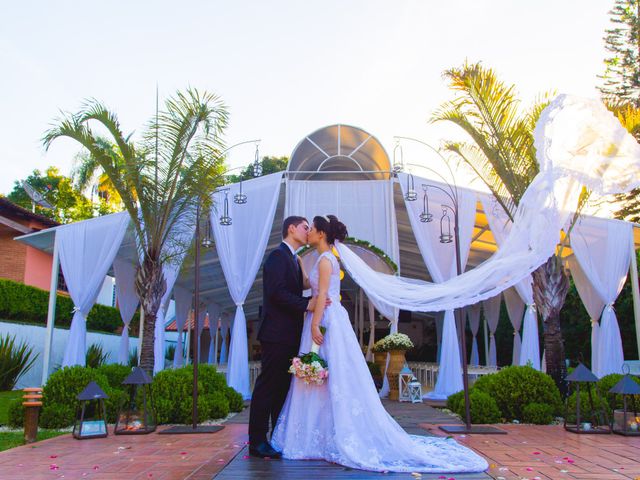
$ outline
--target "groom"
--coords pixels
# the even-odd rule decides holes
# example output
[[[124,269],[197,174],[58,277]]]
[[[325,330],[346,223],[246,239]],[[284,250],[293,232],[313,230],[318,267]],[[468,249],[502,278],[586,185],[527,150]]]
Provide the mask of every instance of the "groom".
[[[314,309],[315,299],[302,297],[303,285],[303,278],[301,269],[295,253],[301,246],[306,245],[309,225],[305,217],[291,216],[284,220],[282,232],[283,242],[268,255],[263,268],[263,290],[262,323],[257,337],[261,343],[261,372],[256,381],[252,396],[249,426],[249,451],[252,456],[277,458],[281,457],[281,453],[275,450],[267,440],[270,419],[273,430],[286,398],[291,380],[288,370],[292,358],[297,355],[303,329],[304,313]]]

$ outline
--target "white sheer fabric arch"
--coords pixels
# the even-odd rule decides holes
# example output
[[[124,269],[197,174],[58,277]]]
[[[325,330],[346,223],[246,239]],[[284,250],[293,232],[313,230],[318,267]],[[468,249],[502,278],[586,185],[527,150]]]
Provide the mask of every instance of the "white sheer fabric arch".
[[[165,342],[166,314],[173,291],[174,286],[178,276],[180,266],[173,263],[165,263],[163,266],[163,274],[165,278],[166,285],[166,289],[157,312],[154,333],[154,375],[165,368]]]
[[[473,337],[472,342],[472,347],[470,361],[470,365],[479,365],[479,350],[478,345],[477,334],[479,329],[481,308],[480,304],[475,304],[467,307],[466,312]]]
[[[492,366],[497,366],[497,352],[495,334],[499,320],[501,300],[501,296],[500,294],[482,302],[484,316],[487,322],[489,329],[490,342],[489,349],[489,357],[487,365]]]
[[[624,285],[629,267],[633,238],[632,224],[626,222],[605,220],[596,218],[582,218],[574,227],[571,233],[571,245],[581,270],[576,272],[579,279],[582,272],[604,305],[599,329],[595,344],[591,347],[596,350],[595,362],[592,366],[593,373],[599,377],[612,373],[621,373],[624,360],[620,332],[613,305]],[[590,307],[596,307],[595,301]]]
[[[226,364],[228,361],[228,345],[227,347],[228,340],[228,333],[230,329],[230,314],[227,312],[223,312],[221,316],[221,340],[220,355],[219,364]]]
[[[563,227],[576,204],[583,184],[599,195],[629,191],[640,186],[640,146],[601,102],[561,94],[543,111],[535,130],[535,144],[540,170],[521,199],[509,234],[497,252],[488,260],[474,269],[440,283],[430,283],[374,272],[344,245],[338,243],[337,247],[344,265],[354,280],[366,290],[369,296],[403,309],[414,311],[440,311],[469,305],[495,296],[507,288],[520,282],[554,253]]]
[[[236,305],[236,312],[231,332],[231,341],[227,371],[227,383],[248,399],[251,395],[249,376],[248,353],[246,319],[243,307],[244,302],[255,279],[263,258],[273,223],[281,185],[282,173],[280,172],[243,182],[243,190],[248,199],[247,204],[228,203],[229,213],[233,223],[232,227],[220,225],[217,212],[212,211],[211,220],[218,255],[231,297]],[[225,197],[224,192],[215,192],[214,197],[214,204],[222,207]],[[231,198],[238,192],[239,185],[232,185],[229,194]]]
[[[86,320],[102,286],[106,275],[113,262],[120,247],[129,223],[129,217],[126,211],[86,221],[61,226],[56,228],[55,241],[58,247],[61,268],[74,306],[74,313],[63,359],[62,366],[86,365]]]
[[[118,363],[128,366],[129,358],[129,325],[139,304],[139,300],[135,288],[136,266],[130,261],[119,259],[115,259],[113,263],[117,303],[124,326],[122,331],[120,344],[118,354]]]
[[[510,288],[503,291],[506,309],[513,328],[513,338],[512,365],[519,365],[521,346],[522,342],[521,341],[520,330],[523,318],[524,309],[525,305],[515,288]]]
[[[173,366],[174,368],[178,368],[184,366],[184,357],[183,334],[185,324],[189,315],[189,312],[192,306],[192,292],[184,288],[176,286],[174,289],[175,309],[175,313],[176,325],[178,334],[176,348],[174,353]]]
[[[440,242],[440,221],[420,222],[419,217],[423,209],[422,196],[415,201],[406,201],[408,175],[400,172],[398,176],[410,221],[421,255],[434,282],[441,283],[457,275],[455,244],[445,244]],[[432,399],[444,399],[463,388],[459,344],[453,310],[447,308],[444,314],[443,332],[440,353],[438,378],[434,390],[426,396]],[[461,265],[464,272],[469,252],[476,211],[476,197],[474,192],[461,189],[458,194],[459,230]],[[430,205],[452,205],[446,194],[432,187],[428,192]],[[434,185],[434,181],[413,176],[414,184],[419,186],[423,184]],[[453,229],[452,213],[448,211],[449,218]]]
[[[220,316],[221,308],[219,304],[215,303],[209,303],[207,307],[209,323],[209,327],[210,343],[208,354],[208,364],[215,364],[215,356],[216,352],[215,343],[217,339],[217,331],[218,321]]]

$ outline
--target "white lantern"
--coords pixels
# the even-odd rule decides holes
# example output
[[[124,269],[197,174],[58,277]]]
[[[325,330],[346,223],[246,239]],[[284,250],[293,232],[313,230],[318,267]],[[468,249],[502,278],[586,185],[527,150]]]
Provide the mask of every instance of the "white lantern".
[[[409,390],[409,383],[415,378],[411,370],[406,363],[402,369],[399,373],[398,377],[399,385],[399,396],[398,400],[401,402],[407,402],[411,401]]]
[[[421,383],[415,379],[408,384],[409,395],[412,403],[422,403],[422,396]]]

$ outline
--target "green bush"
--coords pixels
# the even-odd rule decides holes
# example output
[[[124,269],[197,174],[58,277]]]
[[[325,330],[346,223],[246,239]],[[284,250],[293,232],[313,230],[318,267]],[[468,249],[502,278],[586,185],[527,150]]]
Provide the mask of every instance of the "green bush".
[[[499,423],[501,419],[500,411],[494,399],[486,393],[472,388],[469,393],[470,409],[471,423],[478,424]],[[448,397],[447,402],[447,408],[464,418],[465,414],[464,391],[460,391]]]
[[[48,305],[49,292],[41,289],[5,279],[0,279],[0,318],[36,324],[46,324]],[[112,333],[116,332],[122,325],[121,316],[116,308],[95,304],[87,317],[87,329]],[[55,322],[56,326],[69,327],[73,316],[72,312],[74,307],[71,299],[65,295],[58,294],[56,304],[56,317]],[[137,332],[137,325],[139,325],[139,315],[137,311],[130,325],[131,332]]]
[[[524,407],[523,411],[522,420],[523,422],[532,424],[547,425],[553,421],[553,407],[550,405],[532,402]]]
[[[12,428],[19,428],[23,427],[24,421],[24,406],[22,405],[23,399],[21,398],[17,398],[12,400],[9,404],[7,413],[8,419],[8,426]]]
[[[120,389],[124,389],[122,383],[128,375],[132,372],[132,368],[128,366],[116,363],[112,364],[102,365],[97,368],[98,373],[103,374],[107,379],[109,386],[113,388]]]
[[[528,366],[509,366],[502,369],[497,373],[480,377],[474,384],[473,389],[482,391],[490,395],[495,401],[503,417],[509,421],[523,418],[524,407],[531,403],[547,404],[551,407],[553,415],[562,414],[562,405],[560,393],[551,377]]]
[[[30,370],[38,355],[33,353],[33,348],[26,342],[16,343],[16,338],[7,334],[0,337],[0,391],[7,391],[13,389],[18,379],[24,374]]]
[[[580,393],[580,409],[581,421],[585,421],[592,422],[592,418],[596,415],[597,423],[601,425],[605,423],[603,412],[606,411],[609,416],[609,407],[605,398],[599,394],[599,390],[596,385],[591,385],[591,397],[593,401],[593,409],[589,397],[589,391],[585,389],[583,383]],[[577,396],[574,390],[567,399],[566,412],[566,419],[568,423],[575,424],[576,420],[577,400]]]
[[[65,428],[73,425],[76,414],[76,408],[70,405],[56,404],[50,404],[48,405],[43,405],[43,409],[40,413],[39,424],[42,428],[55,429]]]
[[[231,387],[226,386],[224,390],[224,393],[227,399],[229,406],[229,411],[234,412],[239,412],[243,410],[244,406],[244,401],[241,394]]]
[[[611,418],[614,409],[619,409],[623,408],[623,403],[622,396],[610,393],[609,390],[617,384],[624,376],[620,374],[609,374],[598,380],[597,387],[598,391],[603,399],[606,399],[608,407],[608,414]],[[633,376],[631,378],[640,385],[640,378]]]

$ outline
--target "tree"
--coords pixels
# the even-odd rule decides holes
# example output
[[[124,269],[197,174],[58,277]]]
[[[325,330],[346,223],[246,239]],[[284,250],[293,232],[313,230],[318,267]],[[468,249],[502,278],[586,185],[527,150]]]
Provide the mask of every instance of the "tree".
[[[82,192],[91,189],[91,197],[93,197],[94,189],[95,188],[98,198],[114,211],[120,211],[124,208],[120,197],[112,182],[102,169],[99,164],[91,155],[86,152],[81,152],[76,156],[76,160],[72,175],[72,179],[77,189]],[[114,154],[117,155],[117,149],[114,149]]]
[[[471,141],[463,142],[445,141],[444,149],[469,166],[488,187],[511,220],[525,191],[539,170],[535,154],[533,131],[540,114],[548,102],[548,95],[543,96],[530,108],[522,113],[513,85],[509,86],[498,79],[494,71],[483,67],[480,63],[472,64],[465,63],[462,67],[449,69],[444,74],[456,96],[454,100],[444,103],[433,115],[431,121],[447,121],[457,125],[469,135]],[[533,290],[535,303],[542,317],[547,370],[561,390],[565,390],[564,378],[566,374],[565,356],[559,315],[567,293],[569,282],[558,254],[554,254],[546,262],[533,272]]]
[[[598,88],[603,96],[608,99],[614,98],[619,101],[629,103],[640,108],[640,0],[615,0],[614,6],[610,12],[612,28],[606,30],[605,47],[610,56],[605,59],[606,73],[601,77],[604,81],[604,85]]]
[[[184,228],[195,224],[196,204],[202,203],[206,212],[212,189],[220,184],[223,163],[221,154],[222,142],[221,137],[227,125],[228,116],[226,107],[216,95],[190,88],[166,100],[164,108],[147,126],[140,145],[134,144],[130,135],[123,135],[117,116],[98,101],[90,100],[75,114],[65,113],[44,136],[43,143],[47,149],[58,137],[68,137],[78,142],[97,163],[113,185],[130,217],[136,236],[141,260],[136,277],[136,291],[144,312],[144,320],[140,367],[152,373],[154,364],[154,333],[157,313],[166,288],[163,265],[172,262],[189,248],[190,242],[184,242]],[[94,124],[106,130],[108,137],[97,135],[93,129]]]
[[[67,223],[86,219],[105,214],[111,211],[107,204],[99,200],[94,203],[82,195],[80,191],[75,188],[70,178],[61,175],[56,167],[48,167],[43,174],[39,169],[34,170],[24,181],[30,184],[34,189],[43,194],[49,203],[53,205],[54,209],[48,209],[36,204],[34,212],[62,223]],[[22,181],[15,181],[13,189],[7,198],[13,202],[29,210],[34,206],[32,201],[23,188]]]
[[[278,157],[264,156],[260,161],[262,168],[262,175],[265,175],[286,170],[289,158],[285,156]],[[238,183],[242,177],[243,180],[249,179],[254,177],[252,163],[243,169],[239,175],[231,175],[227,177],[227,183]]]

